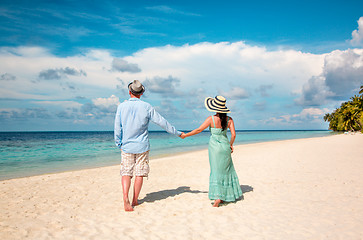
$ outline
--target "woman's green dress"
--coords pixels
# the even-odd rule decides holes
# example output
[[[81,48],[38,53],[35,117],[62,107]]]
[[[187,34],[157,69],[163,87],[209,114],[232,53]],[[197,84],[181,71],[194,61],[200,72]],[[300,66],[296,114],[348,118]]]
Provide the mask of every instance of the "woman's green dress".
[[[227,202],[232,202],[238,199],[242,196],[242,192],[241,187],[239,183],[238,177],[234,168],[231,156],[231,150],[229,141],[227,137],[227,129],[223,130],[215,127],[214,117],[212,116],[214,127],[210,127],[211,134],[208,151],[209,153],[210,170],[209,193],[209,199],[213,200],[220,199]]]

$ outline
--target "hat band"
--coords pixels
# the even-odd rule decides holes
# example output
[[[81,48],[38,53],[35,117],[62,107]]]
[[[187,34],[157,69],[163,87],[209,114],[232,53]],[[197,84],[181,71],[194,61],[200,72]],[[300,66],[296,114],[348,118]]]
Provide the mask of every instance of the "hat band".
[[[210,103],[212,107],[216,108],[217,109],[223,109],[221,110],[226,109],[227,109],[225,105],[223,104],[224,105],[219,104],[215,101],[212,100]]]
[[[222,102],[222,103],[218,101],[214,101],[215,104],[221,107],[225,107],[225,103]]]
[[[133,93],[140,93],[144,90],[142,89],[138,91],[134,90],[131,85],[130,89],[131,89]]]
[[[225,98],[223,101],[223,99],[219,99],[219,96],[217,96],[216,95],[215,100],[222,103],[223,104],[227,103],[226,102]]]

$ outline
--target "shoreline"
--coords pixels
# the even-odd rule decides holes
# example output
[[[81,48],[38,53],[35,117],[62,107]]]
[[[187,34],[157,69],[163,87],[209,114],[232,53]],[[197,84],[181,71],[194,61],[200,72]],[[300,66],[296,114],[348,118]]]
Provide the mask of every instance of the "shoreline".
[[[206,149],[154,159],[150,163],[151,171],[148,179],[145,179],[139,198],[140,205],[136,207],[134,212],[127,213],[123,211],[122,194],[118,165],[0,181],[0,191],[2,195],[0,202],[0,239],[133,239],[137,238],[160,239],[241,239],[286,239],[360,239],[363,234],[361,219],[363,219],[363,181],[361,174],[363,167],[363,134],[349,135],[340,134],[327,137],[296,139],[240,145],[236,146],[232,158],[243,192],[243,199],[214,209],[208,197],[209,173],[208,153]]]
[[[3,181],[33,177],[47,175],[58,174],[68,172],[87,170],[109,167],[119,166],[121,164],[107,164],[105,165],[99,164],[103,166],[91,166],[87,167],[81,166],[73,168],[69,170],[61,170],[52,172],[48,172],[39,174],[31,174],[27,176],[13,177],[5,179],[0,179],[0,183]],[[204,148],[177,152],[165,153],[158,154],[154,156],[150,156],[150,161],[154,161],[163,158],[169,158],[167,157],[177,156],[185,154],[190,154],[194,152],[196,152],[208,150],[208,146],[207,144]],[[234,145],[235,147],[240,146],[245,146],[253,144],[267,143],[288,141],[294,140],[305,139],[321,138],[330,137],[337,135],[344,134],[342,133],[337,133],[333,135],[321,136],[303,138],[283,139],[272,140],[266,141],[260,141],[248,143],[239,143]],[[118,161],[120,162],[120,155]],[[301,131],[306,131],[304,130],[298,130]],[[297,131],[295,130],[290,130],[292,131]],[[315,131],[319,131],[321,130],[317,130]],[[357,133],[360,134],[362,133]]]

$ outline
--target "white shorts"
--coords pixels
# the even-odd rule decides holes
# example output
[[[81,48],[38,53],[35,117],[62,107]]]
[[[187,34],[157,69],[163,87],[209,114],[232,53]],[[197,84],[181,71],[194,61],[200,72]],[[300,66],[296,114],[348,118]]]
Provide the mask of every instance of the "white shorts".
[[[130,176],[132,177],[135,171],[135,176],[139,176],[146,177],[148,176],[150,170],[149,165],[149,151],[147,151],[143,153],[136,154],[128,153],[121,151],[121,167],[120,172],[121,176]]]

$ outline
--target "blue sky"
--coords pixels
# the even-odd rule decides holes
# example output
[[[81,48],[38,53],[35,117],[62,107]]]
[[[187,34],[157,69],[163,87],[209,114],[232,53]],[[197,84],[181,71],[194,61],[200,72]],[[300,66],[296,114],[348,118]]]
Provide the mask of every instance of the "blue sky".
[[[191,129],[197,127],[210,114],[204,107],[204,97],[222,95],[227,98],[227,105],[232,111],[238,129],[328,129],[322,118],[324,114],[333,110],[356,93],[363,80],[363,1],[357,1],[196,1],[7,1],[1,0],[0,8],[0,131],[69,130],[112,130],[114,114],[117,104],[128,98],[126,85],[135,78],[144,83],[147,90],[143,99],[151,104],[174,125],[180,129]],[[160,129],[154,125],[150,129]]]

